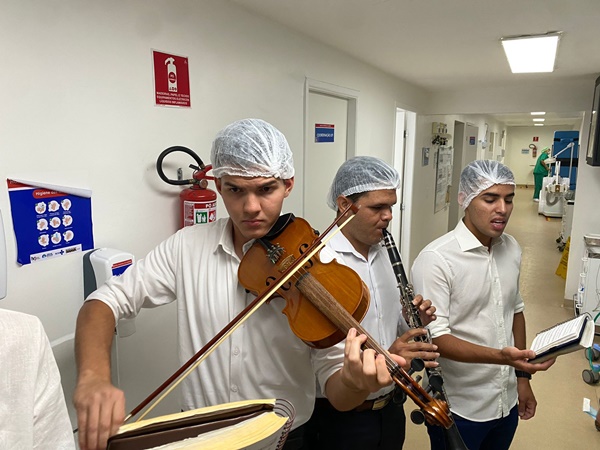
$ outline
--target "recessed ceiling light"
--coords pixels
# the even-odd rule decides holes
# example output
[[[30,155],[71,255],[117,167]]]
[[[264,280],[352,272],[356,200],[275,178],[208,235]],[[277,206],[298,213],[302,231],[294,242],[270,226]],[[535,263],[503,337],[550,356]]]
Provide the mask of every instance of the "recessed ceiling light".
[[[505,51],[512,73],[530,73],[553,72],[558,44],[561,34],[560,32],[553,32],[542,35],[534,35],[510,37],[501,38],[501,42]]]
[[[543,122],[546,120],[543,118],[533,118],[535,119],[531,119],[535,122]]]
[[[534,126],[543,126],[545,125],[541,123],[538,123],[534,124]]]
[[[545,112],[532,112],[529,114],[534,115],[544,115],[547,113]]]

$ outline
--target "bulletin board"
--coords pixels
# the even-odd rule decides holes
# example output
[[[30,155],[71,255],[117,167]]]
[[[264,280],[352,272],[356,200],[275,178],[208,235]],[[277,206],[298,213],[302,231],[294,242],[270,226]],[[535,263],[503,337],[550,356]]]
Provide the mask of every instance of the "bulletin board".
[[[436,213],[442,210],[448,206],[450,199],[450,194],[449,196],[452,176],[452,158],[453,154],[452,147],[444,147],[440,146],[437,152],[436,159],[436,174],[435,201],[434,212]]]

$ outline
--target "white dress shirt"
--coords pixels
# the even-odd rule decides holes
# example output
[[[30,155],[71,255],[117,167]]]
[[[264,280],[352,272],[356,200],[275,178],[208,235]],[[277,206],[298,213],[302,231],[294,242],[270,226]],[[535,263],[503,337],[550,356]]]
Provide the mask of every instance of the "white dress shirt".
[[[490,251],[468,229],[461,220],[454,230],[437,239],[424,248],[413,263],[412,278],[415,291],[430,299],[436,308],[437,319],[429,325],[433,338],[448,334],[475,344],[498,349],[515,345],[512,331],[514,315],[524,310],[524,305],[519,292],[519,273],[521,258],[520,246],[512,236],[505,234],[493,240]],[[510,410],[517,403],[517,384],[513,368],[507,365],[464,363],[440,357],[439,359],[452,412],[472,421],[487,421],[507,416]]]
[[[37,449],[42,450],[68,450],[75,449],[75,442],[60,380],[60,375],[49,342],[42,325],[37,317],[18,312],[0,309],[0,449],[15,450]]]
[[[369,307],[361,325],[383,348],[388,349],[398,336],[409,329],[401,315],[400,293],[395,276],[385,248],[378,245],[371,247],[367,259],[355,250],[349,241],[342,233],[338,232],[327,243],[320,253],[320,258],[323,263],[327,263],[335,259],[341,264],[348,266],[356,272],[367,286],[370,294],[370,302]],[[329,377],[342,367],[344,355],[344,340],[340,343],[330,348],[315,351],[315,361],[320,366],[319,377],[319,385],[322,392]],[[369,399],[374,399],[392,390],[394,386],[390,386],[368,396]],[[318,396],[324,396],[319,392]],[[335,227],[332,232],[337,231]]]
[[[180,363],[184,363],[210,340],[255,298],[239,284],[237,274],[240,261],[234,250],[232,238],[232,226],[229,219],[221,219],[215,222],[183,228],[160,244],[145,257],[126,270],[122,276],[112,279],[87,298],[101,300],[111,308],[116,319],[134,317],[142,307],[154,307],[178,300],[178,334]],[[282,312],[285,302],[282,298],[275,298],[262,306],[183,381],[183,409],[191,409],[241,400],[267,398],[283,398],[291,401],[296,410],[295,428],[304,423],[311,416],[315,394],[315,375],[312,368],[310,348],[291,332],[287,318]]]

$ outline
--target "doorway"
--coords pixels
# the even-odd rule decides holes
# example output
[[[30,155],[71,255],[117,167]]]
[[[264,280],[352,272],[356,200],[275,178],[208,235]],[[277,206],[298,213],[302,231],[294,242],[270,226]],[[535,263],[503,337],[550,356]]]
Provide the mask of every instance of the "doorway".
[[[338,169],[342,163],[356,154],[356,106],[358,98],[358,92],[353,90],[313,80],[307,78],[305,97],[305,141],[304,164],[303,193],[303,216],[311,225],[315,229],[321,232],[325,230],[333,220],[335,216],[335,212],[327,207],[326,200],[327,193]]]
[[[409,244],[411,236],[411,212],[412,208],[407,204],[407,200],[412,198],[413,177],[415,165],[416,119],[416,113],[412,111],[406,110],[400,107],[396,107],[396,118],[393,159],[392,166],[401,174],[402,182],[401,186],[397,191],[397,203],[393,208],[393,219],[390,225],[390,232],[397,245],[403,261],[409,261],[410,256],[409,253],[410,248]]]

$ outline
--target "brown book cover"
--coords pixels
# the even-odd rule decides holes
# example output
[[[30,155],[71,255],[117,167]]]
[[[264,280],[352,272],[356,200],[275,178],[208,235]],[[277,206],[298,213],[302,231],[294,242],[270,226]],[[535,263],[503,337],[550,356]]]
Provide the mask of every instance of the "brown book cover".
[[[283,399],[263,399],[229,403],[144,420],[122,426],[117,433],[109,439],[107,450],[136,450],[177,448],[182,449],[189,448],[266,449],[273,450],[282,448],[293,423],[295,412],[291,403]]]

